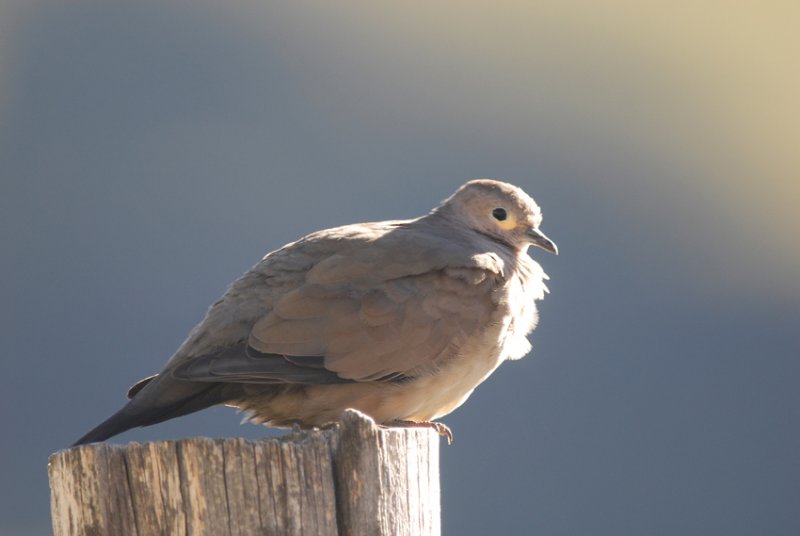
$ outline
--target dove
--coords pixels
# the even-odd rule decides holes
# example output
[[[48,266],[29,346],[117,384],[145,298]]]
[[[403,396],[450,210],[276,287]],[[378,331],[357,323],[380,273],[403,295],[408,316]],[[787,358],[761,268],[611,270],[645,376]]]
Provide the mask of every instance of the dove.
[[[355,224],[318,231],[269,253],[231,285],[157,374],[144,378],[129,389],[127,405],[76,441],[75,445],[102,441],[135,427],[147,426],[221,404],[238,408],[250,422],[275,427],[322,427],[333,425],[346,408],[356,409],[385,426],[427,426],[452,439],[449,429],[437,420],[461,406],[476,388],[504,361],[520,359],[532,349],[527,337],[539,321],[536,303],[547,292],[545,271],[526,253],[531,245],[557,255],[556,245],[540,229],[542,215],[539,206],[522,189],[499,180],[480,179],[467,182],[428,214],[415,219]]]

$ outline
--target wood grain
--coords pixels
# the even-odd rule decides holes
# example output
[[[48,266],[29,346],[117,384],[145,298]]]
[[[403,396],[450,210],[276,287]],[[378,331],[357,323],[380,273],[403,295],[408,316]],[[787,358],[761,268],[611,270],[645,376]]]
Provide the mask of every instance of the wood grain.
[[[50,456],[49,468],[53,530],[56,536],[89,535],[264,535],[436,535],[440,534],[438,436],[433,430],[412,428],[390,429],[379,427],[361,413],[349,410],[342,416],[342,424],[330,430],[295,431],[283,437],[259,440],[198,438],[129,445],[94,444],[63,450]]]

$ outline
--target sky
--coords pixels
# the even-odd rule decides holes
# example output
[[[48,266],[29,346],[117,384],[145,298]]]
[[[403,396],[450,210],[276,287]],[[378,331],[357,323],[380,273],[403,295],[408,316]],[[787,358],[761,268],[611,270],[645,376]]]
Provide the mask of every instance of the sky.
[[[543,229],[560,247],[559,257],[531,251],[551,277],[528,358],[501,366],[460,409],[442,420],[454,431],[455,443],[441,448],[443,534],[795,534],[800,533],[800,360],[800,210],[799,4],[789,1],[695,2],[340,2],[0,0],[0,335],[4,344],[0,366],[6,381],[0,393],[0,534],[31,535],[49,533],[47,460],[123,404],[128,386],[159,369],[228,284],[267,252],[316,230],[341,224],[421,216],[470,178],[494,177],[522,186],[543,207]],[[115,443],[198,436],[258,438],[275,431],[240,424],[232,409],[218,408],[114,438]]]

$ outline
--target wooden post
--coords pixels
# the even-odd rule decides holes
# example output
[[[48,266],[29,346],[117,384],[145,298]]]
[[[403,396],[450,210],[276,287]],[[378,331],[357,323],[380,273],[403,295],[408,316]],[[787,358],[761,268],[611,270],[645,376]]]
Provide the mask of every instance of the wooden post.
[[[381,428],[365,415],[349,409],[342,417],[342,424],[332,429],[294,432],[280,438],[259,440],[199,438],[126,445],[93,444],[60,451],[50,456],[49,471],[54,536],[93,535],[237,535],[260,534],[291,535],[440,535],[438,435],[428,428]]]

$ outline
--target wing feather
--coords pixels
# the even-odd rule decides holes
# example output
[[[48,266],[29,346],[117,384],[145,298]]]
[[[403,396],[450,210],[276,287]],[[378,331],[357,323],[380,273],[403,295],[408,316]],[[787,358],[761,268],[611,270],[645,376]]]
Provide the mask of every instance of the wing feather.
[[[502,262],[491,253],[481,254],[467,253],[458,246],[430,236],[416,234],[412,244],[408,234],[389,232],[372,241],[344,237],[335,240],[301,241],[291,247],[302,251],[303,260],[315,259],[296,267],[285,278],[279,261],[289,253],[269,255],[243,283],[263,290],[249,293],[264,297],[265,302],[255,302],[250,309],[257,314],[245,335],[223,349],[203,347],[202,340],[186,349],[200,351],[175,362],[171,372],[177,378],[193,381],[259,383],[334,383],[354,381],[383,381],[414,376],[435,370],[449,359],[458,356],[460,346],[483,325],[488,323],[495,308],[495,291],[502,282]],[[237,287],[215,315],[223,315],[243,291]],[[420,247],[419,240],[432,242]]]
[[[324,355],[326,368],[344,378],[359,381],[367,381],[397,374],[406,375],[439,366],[467,335],[489,318],[493,308],[492,293],[497,281],[478,268],[465,268],[456,271],[438,270],[360,288],[349,285],[324,286],[317,277],[307,288],[302,287],[286,295],[275,309],[255,325],[250,336],[250,345],[260,352],[290,355]],[[337,258],[337,268],[342,269],[342,260]]]
[[[198,356],[178,366],[170,372],[173,377],[180,380],[203,382],[222,382],[268,384],[318,384],[349,383],[350,381],[323,367],[321,358],[312,356],[299,356],[289,359],[281,355],[256,352],[243,343],[214,354]]]

